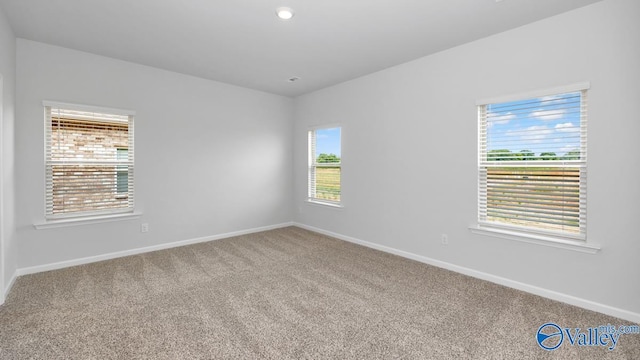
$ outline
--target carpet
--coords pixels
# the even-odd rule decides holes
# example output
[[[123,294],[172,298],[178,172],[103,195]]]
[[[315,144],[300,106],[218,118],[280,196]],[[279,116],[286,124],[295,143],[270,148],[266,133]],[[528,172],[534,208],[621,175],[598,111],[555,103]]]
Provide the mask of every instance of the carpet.
[[[19,277],[0,311],[0,359],[610,359],[640,359],[640,335],[622,335],[613,351],[601,346],[572,346],[567,338],[556,350],[546,351],[537,344],[536,333],[542,324],[552,322],[572,329],[603,325],[632,325],[625,321],[322,235],[295,227],[284,228]]]

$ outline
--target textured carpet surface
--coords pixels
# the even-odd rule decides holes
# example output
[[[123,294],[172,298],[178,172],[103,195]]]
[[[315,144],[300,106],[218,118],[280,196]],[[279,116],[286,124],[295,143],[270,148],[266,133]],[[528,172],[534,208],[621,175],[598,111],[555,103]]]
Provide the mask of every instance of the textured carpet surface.
[[[440,359],[640,359],[640,335],[622,335],[615,349],[571,346],[567,339],[556,351],[544,351],[536,343],[536,332],[542,324],[549,322],[572,328],[584,328],[602,325],[632,325],[624,321],[324,236],[294,227],[281,229],[20,277],[0,310],[0,359]]]

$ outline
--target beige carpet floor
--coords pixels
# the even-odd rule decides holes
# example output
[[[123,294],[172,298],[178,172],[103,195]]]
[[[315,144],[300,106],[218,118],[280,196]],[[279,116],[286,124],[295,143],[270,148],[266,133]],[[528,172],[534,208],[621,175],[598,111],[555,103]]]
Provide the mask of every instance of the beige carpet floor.
[[[466,359],[640,359],[640,335],[622,335],[616,348],[570,346],[566,341],[558,350],[549,352],[538,347],[535,336],[539,327],[546,322],[554,322],[562,326],[585,328],[592,326],[630,324],[625,321],[539,297],[297,228],[292,227],[20,277],[0,310],[0,359]]]

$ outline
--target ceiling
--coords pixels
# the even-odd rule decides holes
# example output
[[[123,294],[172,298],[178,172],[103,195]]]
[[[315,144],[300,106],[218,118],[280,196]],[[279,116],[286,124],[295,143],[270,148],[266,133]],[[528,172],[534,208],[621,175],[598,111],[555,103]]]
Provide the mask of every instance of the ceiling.
[[[0,0],[0,4],[18,37],[56,45],[267,92],[293,97],[345,81],[589,4],[599,0],[303,0],[7,0]],[[275,8],[288,6],[294,9],[295,15],[291,21],[280,21],[275,15]],[[294,76],[301,78],[294,82],[287,81]]]

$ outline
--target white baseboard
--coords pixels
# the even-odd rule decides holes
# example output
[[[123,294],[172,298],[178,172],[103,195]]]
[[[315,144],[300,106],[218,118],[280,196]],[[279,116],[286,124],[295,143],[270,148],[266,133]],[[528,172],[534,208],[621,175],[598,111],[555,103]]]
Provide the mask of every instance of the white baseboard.
[[[344,235],[299,223],[292,224],[298,227],[346,241],[403,257],[480,279],[543,297],[597,312],[612,316],[635,323],[640,323],[640,314],[569,295],[490,274],[412,253],[381,245]]]
[[[210,236],[190,239],[168,243],[133,249],[104,254],[82,258],[47,264],[23,268],[19,268],[12,279],[11,285],[17,276],[19,276],[60,269],[80,265],[117,258],[166,249],[227,238],[281,228],[295,225],[291,222],[278,224],[250,229],[248,229]]]
[[[11,279],[9,281],[6,285],[5,288],[4,299],[5,301],[18,276],[17,271],[15,271],[12,275]],[[0,305],[5,302],[3,301]]]

